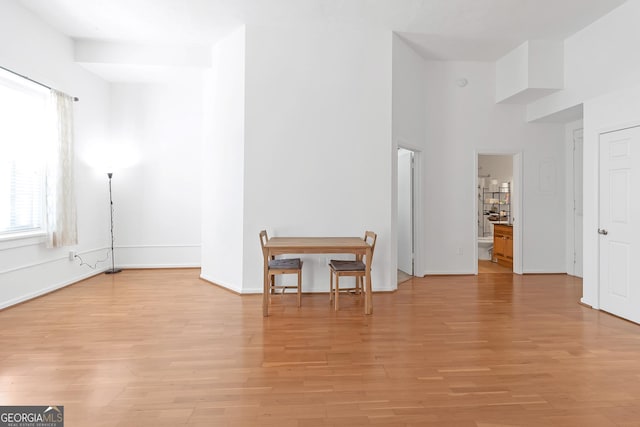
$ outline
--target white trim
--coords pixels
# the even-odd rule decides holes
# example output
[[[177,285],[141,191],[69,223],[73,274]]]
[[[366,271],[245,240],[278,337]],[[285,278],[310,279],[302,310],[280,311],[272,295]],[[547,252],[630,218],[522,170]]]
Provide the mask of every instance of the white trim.
[[[169,245],[115,245],[113,249],[126,249],[147,248],[199,248],[202,246],[199,244],[173,244]]]
[[[478,163],[480,153],[476,150],[473,160],[474,179],[473,180],[473,191],[472,191],[474,203],[473,211],[475,216],[474,224],[473,228],[474,240],[473,250],[474,270],[473,274],[477,276],[479,272],[478,261],[478,253],[479,227],[478,223],[479,213],[479,203],[477,195],[479,190]]]
[[[122,269],[161,269],[184,268],[201,268],[201,264],[193,264],[189,263],[183,264],[121,264],[117,263],[116,267]]]
[[[0,237],[0,251],[10,250],[11,249],[29,246],[33,246],[38,245],[45,242],[46,234],[40,230],[41,231],[26,233],[14,234],[10,234]]]
[[[477,272],[472,270],[468,271],[462,271],[456,270],[454,271],[428,271],[421,277],[440,275],[462,276],[463,275],[477,275]]]
[[[123,245],[114,247],[116,267],[126,269],[180,268],[197,268],[201,267],[201,246],[198,244],[170,244],[166,245]]]
[[[634,121],[626,122],[621,124],[602,127],[599,131],[596,132],[599,137],[604,134],[625,130],[637,127],[640,127],[640,120]]]
[[[524,155],[521,150],[513,155],[513,169],[514,189],[512,189],[511,199],[512,203],[511,212],[512,218],[517,218],[511,222],[514,226],[513,231],[514,244],[513,259],[513,272],[516,274],[523,274],[524,266],[524,250],[523,227],[525,215],[524,206]],[[516,196],[516,200],[514,203],[514,192]]]
[[[526,270],[521,274],[559,274],[563,275],[567,273],[564,271],[558,271],[540,270]]]
[[[15,267],[2,271],[0,271],[0,275],[10,273],[17,271],[39,266],[63,260],[69,260],[68,255],[64,255],[35,263],[22,265],[22,266]],[[82,252],[78,254],[86,254],[90,253],[110,249],[105,247],[103,248],[99,248]]]
[[[398,199],[397,185],[398,181],[398,172],[397,168],[398,158],[397,152],[399,148],[414,152],[413,173],[413,227],[414,255],[413,274],[417,277],[421,277],[425,275],[423,268],[424,241],[423,234],[424,221],[420,220],[424,217],[424,212],[422,192],[423,184],[423,174],[422,170],[424,162],[423,157],[423,149],[400,138],[398,138],[392,145],[392,208],[391,217],[393,223],[391,229],[391,238],[393,242],[392,247],[390,271],[391,277],[390,283],[394,283],[395,287],[384,288],[392,291],[397,289],[397,267],[398,263],[397,244],[398,235],[397,230],[397,211],[398,207],[397,203]]]
[[[63,288],[77,283],[81,281],[89,278],[103,273],[104,269],[99,271],[92,271],[74,278],[48,287],[7,301],[0,302],[0,310],[4,309],[23,302],[27,301]]]
[[[261,286],[256,292],[255,289],[250,289],[245,292],[244,293],[241,286],[227,284],[213,278],[205,274],[201,273],[200,278],[214,285],[230,290],[239,294],[243,294],[247,293],[252,294],[257,293],[262,294],[263,290]]]
[[[565,209],[566,231],[565,236],[566,240],[565,249],[565,256],[566,272],[568,275],[575,276],[575,265],[574,261],[575,255],[575,213],[574,209],[575,193],[575,142],[577,131],[583,131],[583,119],[575,121],[565,124],[565,153],[566,159],[565,163],[566,171],[565,177],[566,181],[566,198]],[[583,148],[584,146],[584,135],[583,137]]]
[[[413,178],[414,218],[413,224],[414,230],[414,255],[413,276],[423,276],[424,262],[424,222],[422,219],[424,218],[423,189],[423,177],[424,155],[423,151],[416,149],[411,149],[414,153],[414,174]]]
[[[38,227],[38,228],[27,231],[16,232],[0,233],[0,241],[5,241],[25,239],[35,237],[42,237],[46,235],[46,234],[42,228]]]

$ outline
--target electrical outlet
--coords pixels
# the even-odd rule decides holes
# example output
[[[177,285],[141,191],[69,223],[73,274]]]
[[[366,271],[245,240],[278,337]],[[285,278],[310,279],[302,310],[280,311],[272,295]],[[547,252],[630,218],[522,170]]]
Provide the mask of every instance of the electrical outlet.
[[[461,255],[463,254],[463,250],[460,246],[458,249],[457,247],[457,255]]]
[[[76,255],[76,251],[69,251],[68,256],[69,261],[73,261],[75,259]]]

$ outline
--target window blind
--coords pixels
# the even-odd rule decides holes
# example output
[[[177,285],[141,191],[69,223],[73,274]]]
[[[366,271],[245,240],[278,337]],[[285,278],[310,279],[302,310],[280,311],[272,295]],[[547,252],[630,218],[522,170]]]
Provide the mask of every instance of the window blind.
[[[0,69],[0,235],[38,231],[42,230],[44,214],[45,161],[47,156],[47,149],[50,145],[45,137],[48,126],[46,111],[47,91],[39,86]]]

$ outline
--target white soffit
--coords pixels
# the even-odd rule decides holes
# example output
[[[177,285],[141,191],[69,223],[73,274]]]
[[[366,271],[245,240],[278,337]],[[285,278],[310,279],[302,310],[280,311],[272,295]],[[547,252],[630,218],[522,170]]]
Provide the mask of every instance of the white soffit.
[[[564,43],[560,41],[542,41],[537,40],[526,42],[496,61],[496,103],[502,103],[527,104],[562,89],[564,85]]]
[[[527,121],[531,123],[568,123],[574,121],[579,120],[583,118],[583,104],[581,103],[576,105],[575,105],[545,116],[541,117],[533,118],[529,117],[529,110],[527,113]]]

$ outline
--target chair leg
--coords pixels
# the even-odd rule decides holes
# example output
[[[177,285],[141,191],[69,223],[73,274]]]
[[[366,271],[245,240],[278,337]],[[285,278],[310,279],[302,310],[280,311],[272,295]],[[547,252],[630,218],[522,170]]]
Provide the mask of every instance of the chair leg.
[[[333,272],[330,268],[329,270],[330,274],[330,286],[329,299],[329,303],[331,304],[333,300]]]
[[[271,295],[275,294],[275,289],[274,287],[275,283],[275,279],[274,275],[269,275],[269,292]],[[271,302],[271,297],[269,297],[269,302]]]
[[[334,310],[337,311],[338,311],[339,303],[339,274],[336,273],[335,295],[334,296],[335,300],[334,304]]]
[[[298,285],[297,289],[298,297],[298,307],[301,307],[301,270],[298,270]]]

